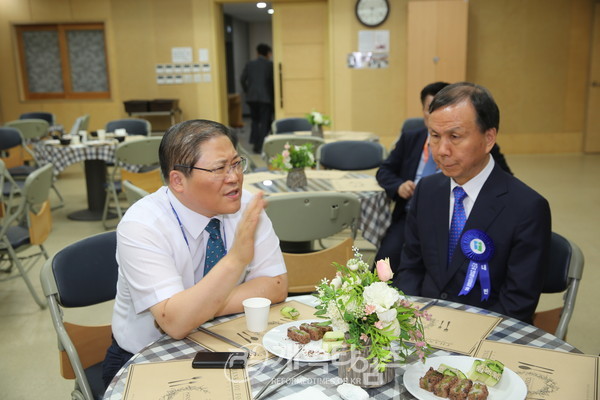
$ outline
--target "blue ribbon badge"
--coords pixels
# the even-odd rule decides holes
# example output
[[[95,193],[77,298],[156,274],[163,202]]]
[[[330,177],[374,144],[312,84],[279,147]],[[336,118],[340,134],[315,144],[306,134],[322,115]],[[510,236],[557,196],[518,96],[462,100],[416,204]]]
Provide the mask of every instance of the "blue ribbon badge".
[[[462,252],[470,261],[466,277],[459,295],[466,295],[472,290],[478,277],[482,291],[481,300],[483,301],[489,298],[491,287],[488,263],[494,253],[494,244],[490,237],[483,231],[476,229],[472,229],[463,233],[460,244]]]

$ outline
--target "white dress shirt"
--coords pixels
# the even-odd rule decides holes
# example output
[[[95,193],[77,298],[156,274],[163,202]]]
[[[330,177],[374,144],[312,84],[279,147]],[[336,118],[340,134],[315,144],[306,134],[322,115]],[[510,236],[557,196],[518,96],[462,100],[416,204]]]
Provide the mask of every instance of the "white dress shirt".
[[[154,324],[154,319],[148,308],[194,285],[203,277],[206,244],[209,234],[204,230],[210,219],[189,209],[179,202],[166,186],[140,200],[128,209],[117,228],[117,259],[119,266],[117,292],[112,321],[113,334],[120,347],[134,354],[162,335]],[[267,216],[263,210],[256,233],[254,258],[240,278],[239,283],[263,276],[272,277],[287,273],[278,239]],[[241,208],[237,213],[217,216],[221,223],[221,231],[227,251],[231,248],[238,222],[252,196],[251,192],[243,191]]]
[[[493,169],[495,164],[493,157],[489,154],[489,161],[482,171],[477,175],[461,186],[467,195],[463,200],[463,204],[465,211],[466,218],[468,218],[476,200],[478,195]],[[454,197],[453,190],[456,186],[460,186],[451,178],[450,195],[450,208],[448,225],[450,229],[454,204]]]

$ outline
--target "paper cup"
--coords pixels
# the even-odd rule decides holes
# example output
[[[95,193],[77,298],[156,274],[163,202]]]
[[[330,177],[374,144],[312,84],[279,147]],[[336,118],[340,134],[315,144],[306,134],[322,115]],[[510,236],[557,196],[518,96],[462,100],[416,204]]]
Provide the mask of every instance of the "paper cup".
[[[77,134],[76,134],[71,137],[71,144],[80,144],[80,136]]]
[[[266,298],[254,297],[256,298],[249,298],[243,301],[244,308],[247,327],[248,330],[252,332],[259,333],[266,330],[268,323],[268,319],[271,301]]]
[[[127,134],[126,129],[122,128],[117,128],[119,129],[115,129],[114,134],[117,136],[126,136]]]
[[[104,141],[106,138],[106,131],[103,129],[99,129],[98,128],[97,133],[98,140]]]

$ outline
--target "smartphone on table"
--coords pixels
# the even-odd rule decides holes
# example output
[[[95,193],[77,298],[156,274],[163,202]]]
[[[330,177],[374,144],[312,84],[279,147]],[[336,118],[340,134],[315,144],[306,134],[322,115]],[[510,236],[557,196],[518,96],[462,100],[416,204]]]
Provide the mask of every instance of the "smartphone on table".
[[[197,369],[202,368],[244,368],[246,365],[248,357],[248,353],[244,352],[212,352],[202,351],[197,353],[192,363],[192,367]]]

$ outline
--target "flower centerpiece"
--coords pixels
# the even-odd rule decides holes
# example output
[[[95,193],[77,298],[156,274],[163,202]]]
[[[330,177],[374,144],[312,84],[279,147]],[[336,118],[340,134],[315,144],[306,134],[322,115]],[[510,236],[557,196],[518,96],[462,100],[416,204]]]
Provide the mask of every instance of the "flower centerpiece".
[[[345,332],[346,352],[358,351],[370,365],[371,372],[386,373],[386,368],[388,377],[373,385],[360,385],[367,387],[381,386],[394,377],[393,366],[398,362],[404,363],[408,357],[414,354],[421,360],[432,351],[425,341],[422,319],[430,320],[430,315],[420,311],[409,301],[405,298],[403,293],[389,284],[393,276],[388,259],[378,261],[373,272],[367,263],[362,260],[362,255],[354,247],[354,257],[344,265],[333,263],[338,271],[335,277],[330,281],[324,279],[317,287],[316,296],[318,300],[316,316],[330,320],[334,330]],[[341,378],[352,376],[349,368],[339,367]]]
[[[312,127],[312,135],[314,136],[323,137],[323,126],[331,126],[331,119],[327,116],[326,116],[321,113],[316,111],[312,111],[311,113],[307,114],[307,120],[311,123]]]
[[[271,159],[270,163],[273,168],[282,170],[288,172],[287,183],[290,188],[305,187],[307,184],[304,168],[316,166],[312,143],[308,143],[301,145],[292,145],[286,143],[282,152]]]

